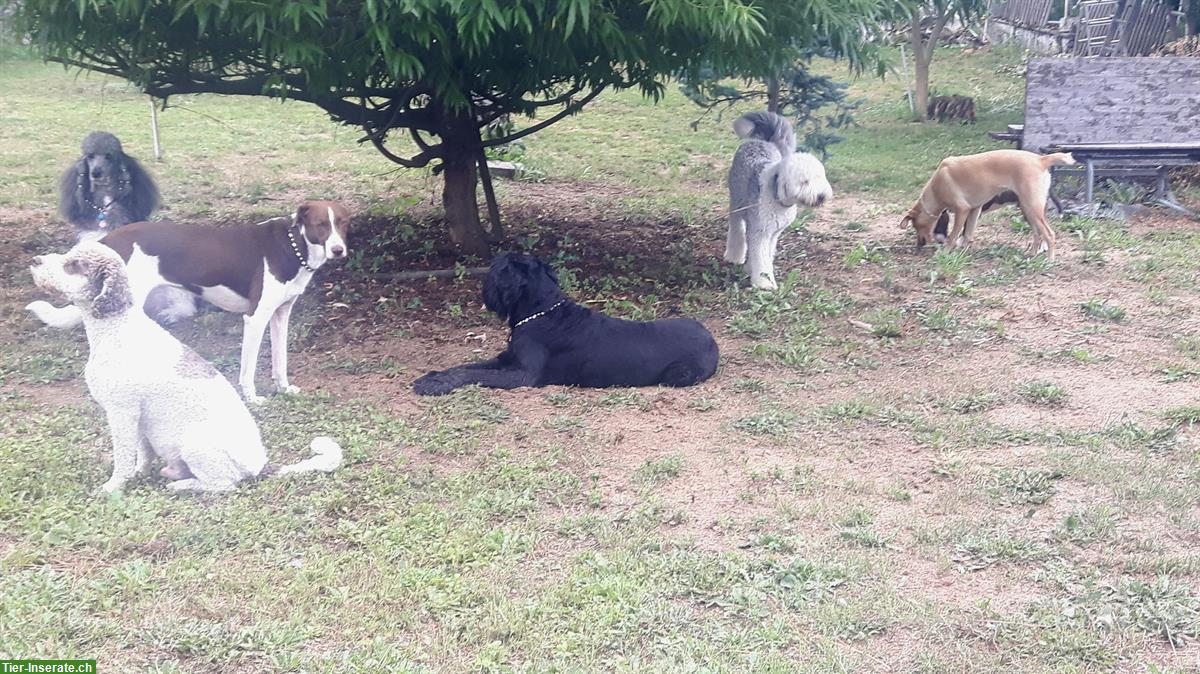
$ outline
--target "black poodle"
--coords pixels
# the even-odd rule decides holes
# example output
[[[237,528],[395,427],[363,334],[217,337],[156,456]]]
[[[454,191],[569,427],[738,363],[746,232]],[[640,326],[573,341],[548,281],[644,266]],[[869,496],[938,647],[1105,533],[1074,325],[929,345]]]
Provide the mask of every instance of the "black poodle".
[[[60,214],[76,228],[77,239],[97,238],[122,225],[146,220],[159,204],[159,192],[153,180],[135,159],[124,153],[119,139],[108,132],[91,132],[82,143],[82,155],[63,175],[60,181]]]
[[[711,378],[718,364],[718,347],[709,331],[696,320],[681,318],[641,323],[604,316],[569,300],[561,292],[554,269],[535,257],[505,252],[493,260],[483,288],[484,305],[509,323],[511,331],[508,347],[494,359],[429,373],[414,381],[413,390],[419,395],[441,395],[468,384],[507,389],[527,386],[568,385],[587,387],[639,386],[689,386]]]

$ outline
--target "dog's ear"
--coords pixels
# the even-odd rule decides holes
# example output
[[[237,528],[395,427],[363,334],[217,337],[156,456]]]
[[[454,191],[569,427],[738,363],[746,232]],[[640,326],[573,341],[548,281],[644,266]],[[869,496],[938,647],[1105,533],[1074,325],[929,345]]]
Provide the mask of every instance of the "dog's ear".
[[[88,280],[92,295],[92,304],[91,311],[94,316],[101,318],[117,315],[130,308],[133,303],[126,276],[112,262],[105,260],[77,260],[68,261],[64,268],[75,263],[80,268]]]
[[[482,294],[485,307],[503,319],[509,319],[525,288],[527,282],[529,270],[520,264],[521,260],[510,253],[500,253],[492,262],[488,275],[485,280]]]
[[[550,265],[539,258],[532,258],[536,269],[544,274],[557,286],[559,282],[556,270]]]
[[[90,191],[90,178],[86,169],[85,159],[81,157],[64,172],[59,181],[59,212],[68,223],[75,224],[94,218],[94,213],[87,206],[84,200]]]
[[[123,163],[123,167],[128,176],[129,190],[125,200],[134,221],[144,221],[158,208],[160,201],[160,194],[155,183],[147,171],[133,158],[122,153],[120,159]]]
[[[913,217],[911,213],[907,213],[902,219],[899,224],[899,228],[902,230],[906,229],[910,226],[915,225]]]
[[[307,202],[303,202],[297,209],[294,218],[295,223],[300,224],[305,224],[311,211],[311,205]]]

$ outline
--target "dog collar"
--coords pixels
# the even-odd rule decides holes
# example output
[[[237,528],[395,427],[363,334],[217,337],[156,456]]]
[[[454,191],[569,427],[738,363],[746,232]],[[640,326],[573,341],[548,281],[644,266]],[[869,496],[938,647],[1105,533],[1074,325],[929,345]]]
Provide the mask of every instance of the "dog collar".
[[[546,310],[533,314],[521,320],[513,325],[513,329],[517,328],[524,324],[543,316],[553,311],[564,303],[565,299],[558,302]]]
[[[287,231],[288,240],[296,257],[303,268],[315,273],[316,269],[312,267],[308,264],[306,259],[302,254],[296,241],[293,234],[293,230],[289,227]]]
[[[84,197],[84,203],[96,212],[96,222],[98,223],[98,227],[103,228],[107,227],[107,212],[116,202],[115,200],[103,207],[98,206],[92,202],[90,198]]]

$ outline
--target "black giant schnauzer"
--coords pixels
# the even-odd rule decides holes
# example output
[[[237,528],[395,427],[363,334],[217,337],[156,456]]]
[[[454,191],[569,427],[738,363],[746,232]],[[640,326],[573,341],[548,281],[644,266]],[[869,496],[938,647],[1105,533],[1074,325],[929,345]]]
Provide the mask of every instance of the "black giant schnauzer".
[[[718,365],[718,346],[709,332],[700,322],[685,318],[640,322],[611,318],[570,301],[562,294],[554,269],[535,257],[505,252],[493,260],[482,291],[485,307],[507,321],[512,331],[508,346],[497,358],[427,374],[413,382],[414,391],[421,395],[441,395],[470,384],[503,389],[557,385],[588,387],[689,386],[712,377]]]

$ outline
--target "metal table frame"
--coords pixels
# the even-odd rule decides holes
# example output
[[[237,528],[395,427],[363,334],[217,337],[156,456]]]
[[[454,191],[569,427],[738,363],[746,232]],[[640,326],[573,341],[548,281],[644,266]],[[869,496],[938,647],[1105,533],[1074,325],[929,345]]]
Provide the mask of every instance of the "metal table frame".
[[[1200,144],[1148,143],[1059,143],[1042,148],[1043,152],[1070,152],[1083,166],[1079,168],[1055,168],[1054,174],[1082,172],[1085,177],[1085,199],[1088,204],[1093,201],[1095,178],[1100,175],[1157,175],[1157,184],[1153,202],[1195,217],[1194,213],[1174,200],[1167,185],[1167,172],[1170,167],[1200,163]],[[1098,164],[1119,164],[1121,168],[1104,168]]]

